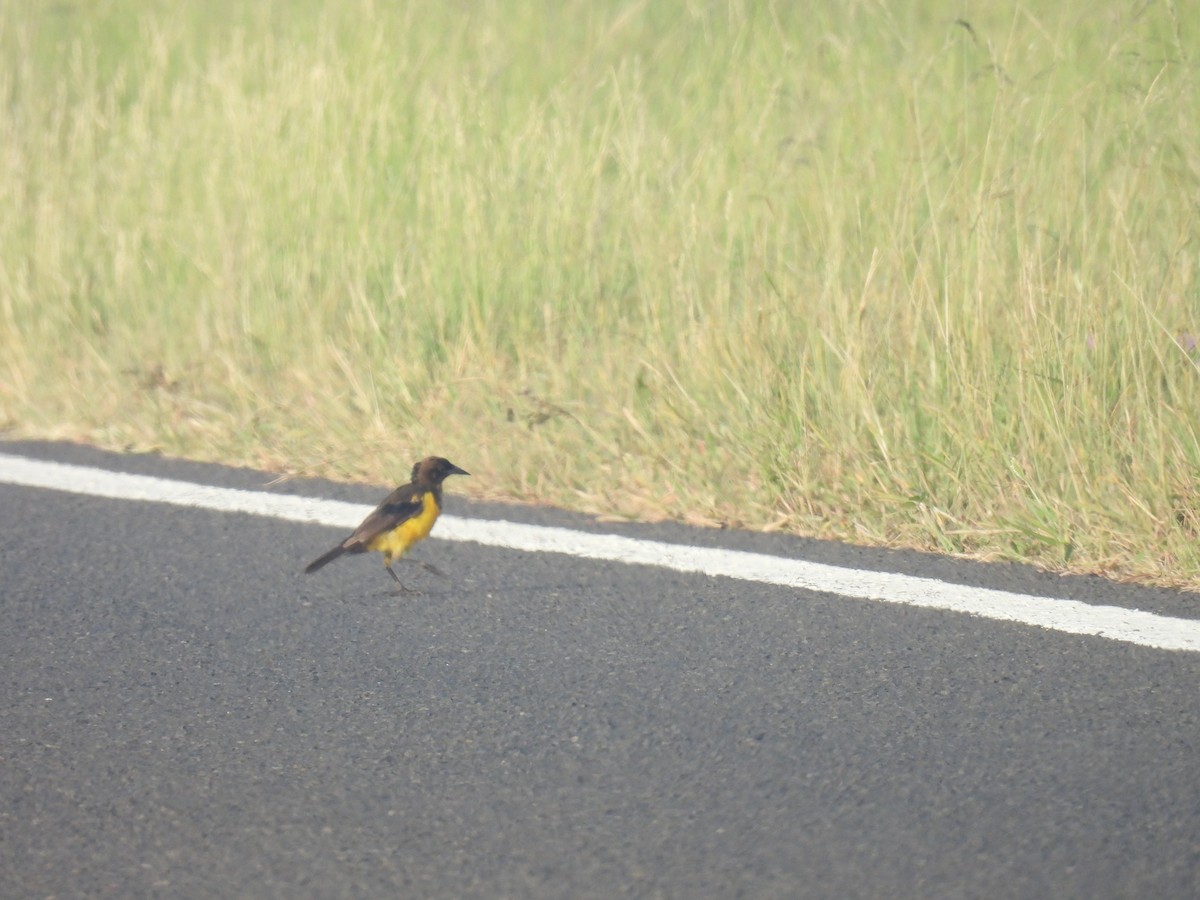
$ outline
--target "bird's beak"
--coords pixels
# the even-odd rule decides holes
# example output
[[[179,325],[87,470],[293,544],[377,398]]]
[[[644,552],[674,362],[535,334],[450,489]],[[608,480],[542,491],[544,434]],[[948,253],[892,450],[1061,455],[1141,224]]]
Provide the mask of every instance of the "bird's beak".
[[[459,467],[452,464],[447,472],[447,476],[455,474],[461,475],[468,476],[470,473]]]

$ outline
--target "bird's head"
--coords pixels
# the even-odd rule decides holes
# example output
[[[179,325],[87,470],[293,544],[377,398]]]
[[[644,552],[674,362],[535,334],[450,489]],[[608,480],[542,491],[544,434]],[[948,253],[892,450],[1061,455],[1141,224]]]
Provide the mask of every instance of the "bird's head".
[[[451,475],[469,475],[469,473],[442,457],[428,457],[416,463],[412,470],[412,479],[413,483],[430,484],[439,484],[447,477]]]

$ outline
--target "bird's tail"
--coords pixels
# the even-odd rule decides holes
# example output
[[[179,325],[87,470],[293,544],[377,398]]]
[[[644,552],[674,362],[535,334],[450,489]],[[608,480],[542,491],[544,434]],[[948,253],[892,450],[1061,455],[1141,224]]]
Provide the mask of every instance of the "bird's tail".
[[[330,562],[347,552],[347,549],[342,545],[338,545],[326,553],[314,560],[306,566],[304,572],[310,574],[318,570]]]

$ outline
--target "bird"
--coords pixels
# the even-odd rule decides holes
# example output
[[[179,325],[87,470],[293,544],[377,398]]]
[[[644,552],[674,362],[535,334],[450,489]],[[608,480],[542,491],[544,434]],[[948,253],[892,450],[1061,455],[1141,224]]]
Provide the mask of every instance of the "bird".
[[[393,562],[403,558],[412,545],[428,536],[441,511],[442,499],[442,482],[451,475],[470,475],[466,471],[442,457],[430,456],[413,465],[410,482],[397,488],[383,500],[345,540],[307,565],[303,572],[312,574],[343,554],[354,554],[374,551],[382,553],[384,566],[398,586],[397,592],[412,592],[401,581],[392,567]],[[420,562],[423,567],[438,575],[444,574],[428,563]]]

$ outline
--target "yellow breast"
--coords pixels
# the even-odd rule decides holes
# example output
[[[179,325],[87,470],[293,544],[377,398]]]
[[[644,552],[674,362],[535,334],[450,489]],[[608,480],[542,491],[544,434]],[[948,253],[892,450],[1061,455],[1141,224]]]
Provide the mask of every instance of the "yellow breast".
[[[430,532],[440,512],[435,495],[431,492],[427,492],[422,495],[422,508],[418,514],[408,519],[389,531],[379,535],[369,542],[368,548],[373,551],[383,552],[389,559],[399,558],[415,543],[425,538]]]

